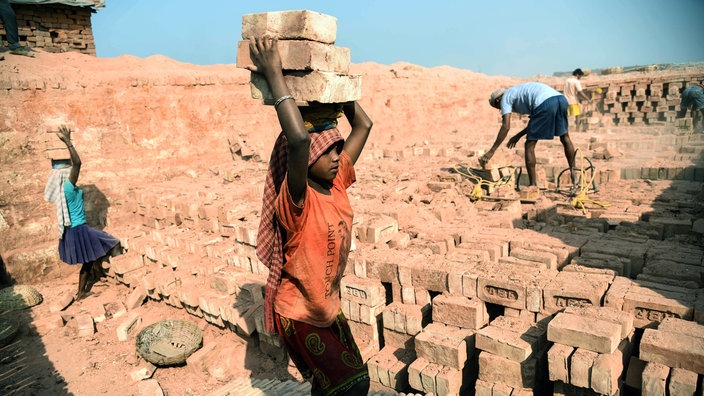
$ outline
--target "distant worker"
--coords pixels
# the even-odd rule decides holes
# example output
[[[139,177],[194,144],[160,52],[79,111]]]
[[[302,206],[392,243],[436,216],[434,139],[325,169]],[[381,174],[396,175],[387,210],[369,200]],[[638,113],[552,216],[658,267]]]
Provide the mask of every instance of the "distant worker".
[[[580,80],[584,76],[584,72],[579,67],[573,71],[572,76],[566,80],[563,91],[568,103],[568,116],[575,116],[576,131],[582,131],[583,118],[581,108],[579,103],[581,99],[587,102],[591,103],[592,101],[583,91]]]
[[[57,205],[57,211],[59,238],[58,250],[60,259],[67,264],[82,264],[79,275],[78,289],[75,299],[80,300],[87,296],[90,289],[89,280],[93,282],[97,281],[102,270],[101,265],[103,259],[110,255],[121,253],[121,247],[118,239],[103,231],[91,227],[86,224],[86,214],[84,208],[83,191],[76,186],[81,166],[81,160],[71,141],[71,130],[62,125],[57,133],[60,138],[65,143],[70,154],[71,166],[52,170],[44,193],[44,199]]]
[[[693,120],[693,128],[695,132],[704,132],[704,85],[699,84],[688,87],[681,93],[681,99],[680,110],[677,115],[677,118],[683,118],[686,114],[687,110],[690,109]]]
[[[530,82],[516,85],[507,89],[503,88],[498,89],[491,93],[489,100],[491,106],[501,110],[502,118],[502,124],[492,147],[478,161],[484,168],[507,136],[511,126],[511,114],[515,112],[521,114],[529,115],[530,119],[526,128],[510,138],[507,144],[507,148],[513,148],[522,137],[526,135],[525,152],[525,163],[529,180],[529,186],[537,186],[535,166],[536,166],[535,146],[539,140],[552,140],[555,136],[560,138],[569,167],[574,168],[575,150],[568,133],[567,109],[568,105],[566,98],[556,90],[545,84],[536,82]]]
[[[353,212],[346,190],[357,180],[354,165],[360,156],[372,127],[372,122],[357,102],[334,104],[311,104],[299,109],[284,80],[276,38],[250,38],[250,54],[255,66],[249,70],[264,75],[275,100],[274,107],[282,130],[274,145],[265,182],[261,218],[257,239],[257,257],[270,269],[266,289],[264,317],[266,332],[278,332],[290,357],[304,378],[312,383],[311,395],[341,396],[367,395],[370,385],[368,370],[353,336],[347,320],[341,309],[340,282],[346,267],[351,244]],[[345,141],[337,128],[338,118],[344,114],[352,129]]]
[[[6,38],[8,43],[8,47],[4,47],[0,46],[0,52],[8,51],[12,54],[33,57],[33,51],[27,47],[24,47],[19,44],[19,35],[16,15],[9,2],[9,0],[0,0],[0,19],[6,32]],[[0,60],[5,58],[0,56]]]

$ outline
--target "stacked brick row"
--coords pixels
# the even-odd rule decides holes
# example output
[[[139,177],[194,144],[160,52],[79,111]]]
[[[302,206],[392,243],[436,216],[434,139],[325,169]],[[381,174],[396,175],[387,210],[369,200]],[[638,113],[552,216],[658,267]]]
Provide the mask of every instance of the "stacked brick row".
[[[701,395],[701,385],[704,372],[704,326],[688,321],[670,317],[665,319],[655,328],[645,329],[640,342],[640,354],[638,359],[646,364],[637,365],[631,376],[637,379],[640,372],[640,386],[641,394],[645,396],[666,395],[695,395],[698,390]]]
[[[279,38],[278,46],[281,57],[285,81],[297,104],[306,106],[309,102],[330,103],[341,103],[361,99],[361,75],[349,75],[350,53],[348,48],[333,46],[336,39],[337,21],[334,17],[306,10],[250,14],[242,16],[242,41],[238,43],[237,67],[244,68],[253,66],[249,48],[249,38],[267,36]],[[252,98],[262,99],[265,104],[272,104],[279,98],[274,98],[264,77],[257,73],[251,73]]]
[[[408,366],[408,380],[411,388],[430,394],[447,395],[464,393],[477,379],[477,352],[475,346],[477,330],[488,322],[489,316],[484,303],[478,300],[446,293],[435,296],[432,301],[432,323],[429,323],[415,336],[413,346],[417,358]]]
[[[217,327],[230,330],[244,336],[258,337],[260,349],[275,358],[283,359],[285,354],[278,338],[263,331],[263,299],[267,270],[256,258],[255,252],[257,223],[248,220],[254,210],[247,205],[234,206],[215,192],[194,194],[166,190],[160,191],[129,192],[126,208],[131,214],[123,222],[140,224],[138,228],[120,240],[129,253],[111,259],[108,272],[116,281],[131,287],[136,303],[147,299],[181,309]],[[256,202],[250,195],[260,195],[257,189],[232,198],[239,202]],[[217,359],[219,351],[206,349],[194,359]]]
[[[341,281],[341,308],[346,317],[360,349],[362,356],[365,360],[371,357],[379,351],[382,343],[381,338],[381,314],[386,306],[386,293],[382,284],[378,281],[349,274],[343,277]]]
[[[557,314],[548,326],[548,340],[554,343],[548,353],[549,375],[550,380],[559,383],[554,386],[560,392],[565,392],[565,388],[570,389],[568,385],[583,389],[585,394],[615,395],[621,387],[620,382],[630,357],[633,346],[633,314],[604,307],[595,307],[577,308],[569,307]]]
[[[704,134],[685,134],[681,135],[669,134],[663,134],[650,137],[643,137],[637,140],[626,140],[610,135],[607,139],[597,136],[591,138],[587,156],[591,159],[609,159],[611,154],[604,154],[621,152],[628,153],[647,152],[648,159],[658,158],[672,165],[655,167],[651,166],[646,167],[629,165],[624,165],[618,169],[602,169],[600,165],[596,164],[595,182],[599,187],[622,180],[636,180],[640,179],[661,180],[704,181],[704,168],[698,163],[704,152]],[[545,170],[547,180],[553,181],[565,167],[563,166],[545,165],[541,167]],[[569,181],[565,178],[563,185]]]
[[[197,254],[187,255],[186,265],[177,265],[165,254],[155,258],[152,252],[164,250],[179,251],[172,246],[163,245],[139,237],[125,239],[124,243],[129,247],[129,253],[111,259],[110,272],[117,280],[133,289],[137,289],[151,300],[164,303],[175,308],[183,309],[189,313],[221,328],[229,328],[242,334],[251,335],[257,328],[255,318],[263,303],[263,294],[264,278],[224,263],[220,264],[212,257]]]
[[[592,130],[601,127],[615,125],[619,126],[674,125],[679,128],[691,131],[692,125],[692,116],[676,120],[676,115],[680,108],[681,96],[681,91],[690,86],[704,82],[704,74],[697,72],[688,75],[671,73],[660,76],[623,76],[603,77],[597,82],[583,82],[584,89],[592,95],[593,105],[584,104],[586,114],[592,114],[587,119],[587,129]],[[562,90],[562,85],[554,84],[554,88]],[[602,93],[597,93],[597,89],[601,89]]]
[[[547,391],[546,375],[547,371],[547,353],[549,346],[546,336],[547,329],[545,324],[550,318],[537,323],[532,323],[519,318],[499,316],[487,326],[477,331],[476,338],[476,348],[481,351],[479,355],[479,374],[476,383],[476,395],[506,394],[511,395],[532,395],[534,391],[540,394]]]
[[[642,137],[636,140],[627,140],[621,139],[617,136],[609,136],[608,141],[598,136],[592,137],[588,149],[590,154],[584,154],[591,159],[600,159],[599,154],[606,150],[613,152],[649,152],[649,158],[660,158],[664,161],[690,162],[694,165],[680,166],[638,167],[625,165],[619,169],[614,169],[596,164],[596,171],[594,175],[594,180],[599,187],[625,180],[637,180],[642,179],[659,180],[704,181],[704,168],[695,164],[704,153],[704,135],[698,134],[684,134],[680,135],[665,134],[649,137]],[[417,157],[434,157],[451,158],[458,155],[470,157],[476,155],[476,151],[465,148],[463,143],[456,143],[454,147],[418,147],[394,150],[369,148],[362,154],[369,159],[379,159],[383,158],[401,160]],[[544,158],[546,164],[541,166],[538,171],[544,171],[546,180],[556,184],[558,175],[566,168],[562,165],[549,165],[558,159]],[[662,150],[663,146],[677,148],[677,153]],[[563,186],[569,184],[568,175],[564,174],[561,182]]]
[[[91,7],[78,7],[61,4],[13,4],[13,8],[16,14],[21,45],[37,48],[50,52],[62,52],[75,51],[90,55],[97,55],[92,31],[91,16],[94,11]],[[0,32],[5,35],[4,27]]]

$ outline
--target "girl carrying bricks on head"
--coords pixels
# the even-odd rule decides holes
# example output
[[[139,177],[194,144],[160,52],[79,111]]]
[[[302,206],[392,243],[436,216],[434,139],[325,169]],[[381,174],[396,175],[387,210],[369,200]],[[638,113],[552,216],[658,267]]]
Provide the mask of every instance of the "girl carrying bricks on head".
[[[95,282],[102,271],[101,262],[106,256],[111,255],[121,250],[119,240],[107,233],[91,227],[86,224],[86,216],[84,208],[83,191],[76,186],[80,171],[81,160],[71,141],[71,130],[65,126],[61,126],[57,135],[66,145],[70,154],[71,165],[52,169],[44,193],[44,198],[48,201],[56,204],[58,221],[59,239],[58,247],[60,259],[69,264],[82,264],[79,276],[78,290],[76,296],[76,301],[84,298],[90,288],[88,283],[90,274]]]
[[[346,190],[355,180],[354,164],[361,154],[373,123],[358,103],[319,104],[298,108],[284,80],[281,61],[275,37],[250,38],[250,51],[254,66],[250,70],[264,75],[275,100],[274,105],[282,130],[274,145],[264,188],[263,203],[257,243],[257,256],[269,269],[265,302],[265,322],[267,331],[276,332],[281,336],[289,355],[303,376],[312,382],[312,395],[366,395],[369,388],[368,372],[340,306],[340,280],[344,271],[349,250],[353,214]],[[337,120],[344,113],[352,128],[346,141],[337,130]]]

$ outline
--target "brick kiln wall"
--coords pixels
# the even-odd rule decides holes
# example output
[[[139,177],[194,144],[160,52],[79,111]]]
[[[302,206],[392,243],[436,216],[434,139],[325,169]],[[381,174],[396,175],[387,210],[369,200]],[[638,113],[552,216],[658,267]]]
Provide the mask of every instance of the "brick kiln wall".
[[[91,19],[92,9],[88,7],[76,7],[60,4],[45,4],[41,5],[19,4],[13,4],[12,6],[16,14],[21,45],[41,49],[48,52],[62,52],[75,51],[90,55],[96,55],[96,49],[92,30]],[[6,43],[6,33],[3,27],[0,31],[2,38]]]

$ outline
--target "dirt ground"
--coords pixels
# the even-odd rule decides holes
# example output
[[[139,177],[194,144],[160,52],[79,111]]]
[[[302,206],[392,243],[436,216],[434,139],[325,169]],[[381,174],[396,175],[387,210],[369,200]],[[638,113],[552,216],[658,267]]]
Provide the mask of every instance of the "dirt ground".
[[[52,312],[52,304],[75,292],[78,268],[66,266],[60,270],[55,279],[35,285],[45,300],[40,304],[22,311],[14,311],[6,315],[15,319],[21,328],[11,343],[0,350],[0,393],[7,395],[133,395],[138,394],[137,382],[130,376],[146,364],[136,351],[134,335],[127,341],[118,341],[116,329],[126,318],[124,307],[116,309],[119,316],[110,316],[110,308],[126,300],[129,289],[106,278],[92,286],[91,293],[86,299],[73,303],[63,311]],[[182,319],[197,323],[202,331],[204,345],[215,343],[224,348],[231,348],[233,360],[221,376],[204,373],[197,373],[182,366],[156,368],[152,377],[157,380],[167,395],[206,395],[236,377],[250,378],[301,379],[297,371],[285,363],[277,362],[260,351],[256,339],[217,328],[180,310],[155,302],[147,302],[135,311],[142,317],[142,326],[166,319]],[[79,335],[75,317],[86,313],[95,316],[106,316],[103,321],[95,323],[95,333],[87,336]],[[107,304],[109,313],[102,315]],[[60,326],[61,317],[66,325]]]
[[[122,221],[132,220],[130,192],[158,195],[160,191],[185,190],[211,195],[244,207],[250,214],[256,212],[270,147],[278,130],[273,110],[249,98],[248,73],[231,65],[195,66],[160,57],[99,59],[79,54],[39,54],[34,59],[8,56],[0,65],[4,87],[0,93],[0,108],[5,116],[0,123],[1,174],[0,205],[0,253],[28,252],[42,259],[42,264],[22,272],[22,282],[33,285],[43,296],[44,302],[31,308],[6,314],[19,322],[20,331],[12,342],[0,350],[0,394],[33,395],[138,395],[137,382],[131,376],[145,364],[135,352],[134,339],[119,342],[115,331],[128,315],[118,306],[127,300],[130,289],[107,277],[94,285],[90,296],[58,312],[55,307],[65,296],[75,292],[79,269],[45,259],[55,248],[53,208],[41,200],[48,164],[43,149],[47,130],[58,123],[68,123],[78,130],[75,138],[84,162],[80,184],[95,187],[107,204],[100,215],[108,232],[125,237],[134,230]],[[472,186],[465,182],[460,192],[436,194],[424,186],[460,163],[476,164],[477,152],[489,148],[499,127],[498,114],[485,102],[493,89],[521,81],[511,77],[493,77],[446,67],[427,69],[402,63],[388,66],[372,64],[353,65],[353,72],[363,74],[363,105],[376,124],[358,168],[358,182],[352,190],[354,212],[362,215],[405,204],[422,202],[422,209],[407,211],[398,224],[416,233],[431,234],[448,222],[441,210],[450,206],[475,222],[467,227],[475,230],[495,225],[489,214],[497,202],[472,205],[465,199]],[[285,362],[274,360],[260,350],[257,339],[218,328],[179,309],[149,300],[138,309],[143,326],[168,317],[195,321],[203,331],[204,343],[232,349],[232,360],[210,373],[195,372],[188,367],[157,368],[153,376],[167,395],[206,395],[236,377],[300,380],[299,373]],[[702,184],[664,181],[623,180],[612,183],[590,198],[606,201],[676,201],[682,191],[694,200]],[[648,147],[616,150],[613,157],[595,162],[598,168],[615,170],[644,163],[654,167],[693,164],[674,160],[675,147]],[[667,132],[646,128],[610,128],[572,135],[577,147],[586,148],[592,141],[649,140]],[[561,146],[556,141],[538,145],[539,167],[565,165]],[[539,207],[567,201],[566,197],[546,192],[538,202],[518,205],[526,220]],[[93,335],[78,335],[77,317],[88,314],[99,319]],[[523,152],[501,149],[494,161],[520,166]],[[233,138],[254,154],[250,159],[239,158],[231,153]],[[412,156],[408,152],[452,149],[446,156]],[[407,152],[405,158],[385,157],[384,150]],[[544,226],[530,219],[520,227],[539,229]],[[701,240],[683,238],[680,242],[701,245]],[[574,209],[574,217],[584,216]]]

